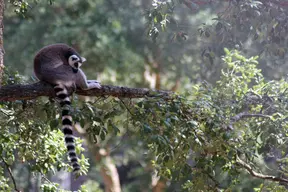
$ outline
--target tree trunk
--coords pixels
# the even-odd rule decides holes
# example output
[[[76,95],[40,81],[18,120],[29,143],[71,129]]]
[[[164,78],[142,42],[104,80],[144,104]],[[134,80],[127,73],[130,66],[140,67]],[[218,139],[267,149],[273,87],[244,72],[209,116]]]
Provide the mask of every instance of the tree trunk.
[[[158,177],[156,173],[155,172],[152,176],[152,192],[164,192],[167,186],[166,185],[166,180],[164,179],[160,179],[159,175]]]
[[[166,183],[163,181],[159,179],[155,185],[154,187],[153,185],[152,192],[164,192],[166,188]]]
[[[101,165],[100,172],[103,179],[104,184],[105,188],[105,192],[121,192],[120,180],[119,177],[117,169],[115,165],[112,160],[111,156],[110,156],[108,151],[102,148],[97,151],[95,157],[96,162],[101,162]]]
[[[4,0],[0,0],[0,88],[2,84],[3,71],[4,67],[4,55],[3,38],[3,31],[4,27],[3,23],[4,11],[5,5]]]
[[[163,69],[161,55],[162,57],[162,52],[161,48],[157,45],[155,45],[154,61],[153,65],[154,69],[156,72],[156,84],[155,89],[160,89],[161,87],[161,74]]]
[[[93,143],[90,138],[87,134],[85,130],[89,127],[89,123],[88,123],[83,127],[78,123],[77,122],[74,126],[75,130],[78,134],[83,136],[87,142],[87,146],[92,154],[94,155],[94,160],[95,160],[97,164],[101,164],[100,171],[100,173],[102,177],[105,189],[105,192],[121,192],[121,188],[119,176],[116,166],[113,161],[110,155],[109,150],[99,147],[98,144]]]

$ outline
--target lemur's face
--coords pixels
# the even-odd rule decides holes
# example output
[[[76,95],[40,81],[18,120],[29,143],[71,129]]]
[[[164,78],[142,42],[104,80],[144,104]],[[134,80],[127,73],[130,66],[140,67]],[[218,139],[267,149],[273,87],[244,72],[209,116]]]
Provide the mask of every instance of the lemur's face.
[[[68,64],[72,67],[73,71],[73,72],[77,73],[78,72],[78,68],[80,68],[83,62],[87,61],[86,60],[85,58],[77,56],[78,55],[72,54],[74,55],[69,56],[68,60]]]

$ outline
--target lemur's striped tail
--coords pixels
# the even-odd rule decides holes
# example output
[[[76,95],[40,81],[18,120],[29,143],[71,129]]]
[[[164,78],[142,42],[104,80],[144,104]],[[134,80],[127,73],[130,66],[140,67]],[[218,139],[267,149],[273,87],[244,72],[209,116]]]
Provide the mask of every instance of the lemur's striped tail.
[[[70,114],[71,101],[70,100],[67,89],[62,85],[56,85],[54,88],[57,97],[60,101],[60,105],[62,109],[62,130],[64,134],[66,147],[67,147],[68,155],[71,162],[71,164],[73,168],[73,173],[77,173],[80,169],[80,164],[79,166],[78,160],[75,149],[75,139],[73,135],[72,124],[72,117]]]

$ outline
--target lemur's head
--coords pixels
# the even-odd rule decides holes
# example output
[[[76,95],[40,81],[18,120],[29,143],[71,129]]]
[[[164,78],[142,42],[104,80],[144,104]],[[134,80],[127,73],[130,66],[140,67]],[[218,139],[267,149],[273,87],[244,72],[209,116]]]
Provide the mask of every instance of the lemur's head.
[[[77,73],[78,72],[78,68],[80,68],[83,62],[87,61],[86,60],[85,58],[80,56],[73,48],[69,48],[67,52],[66,57],[68,59],[68,63],[72,68],[74,73]]]

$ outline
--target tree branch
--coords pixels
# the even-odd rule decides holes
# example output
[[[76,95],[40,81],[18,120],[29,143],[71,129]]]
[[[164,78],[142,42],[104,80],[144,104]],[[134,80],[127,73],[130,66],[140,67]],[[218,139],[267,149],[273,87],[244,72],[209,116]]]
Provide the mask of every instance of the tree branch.
[[[236,122],[242,119],[247,118],[257,117],[258,118],[272,118],[268,115],[262,114],[250,114],[246,112],[241,112],[243,113],[240,113],[230,119],[234,122]]]
[[[257,173],[257,172],[253,170],[251,166],[247,164],[243,161],[237,156],[236,161],[236,163],[245,169],[253,176],[257,178],[268,180],[282,182],[288,183],[288,180],[287,179],[274,176],[270,175],[266,175],[259,173]]]
[[[242,112],[238,114],[233,117],[231,117],[231,121],[229,125],[228,124],[228,129],[233,130],[233,124],[236,122],[241,120],[245,118],[254,118],[252,117],[259,118],[271,118],[271,116],[263,114],[250,114],[246,112]]]
[[[4,0],[1,0],[0,3],[0,86],[1,88],[3,74],[4,64],[4,53],[5,51],[4,52],[3,41],[3,28],[4,30],[3,20],[5,5],[5,4]]]
[[[18,192],[22,192],[19,190],[18,190],[15,179],[13,175],[9,164],[5,161],[3,157],[1,157],[1,159],[5,165],[7,169],[12,181],[14,186],[14,190]]]
[[[168,91],[156,90],[152,90],[145,88],[132,88],[116,86],[106,85],[102,85],[102,89],[80,90],[76,90],[76,94],[87,96],[110,96],[128,98],[135,98],[154,97],[158,97],[171,98],[172,92]],[[33,99],[37,97],[42,96],[54,97],[55,95],[53,87],[51,85],[41,82],[37,82],[37,83],[25,85],[10,85],[4,86],[0,88],[0,101],[7,101],[24,100],[28,100]]]

